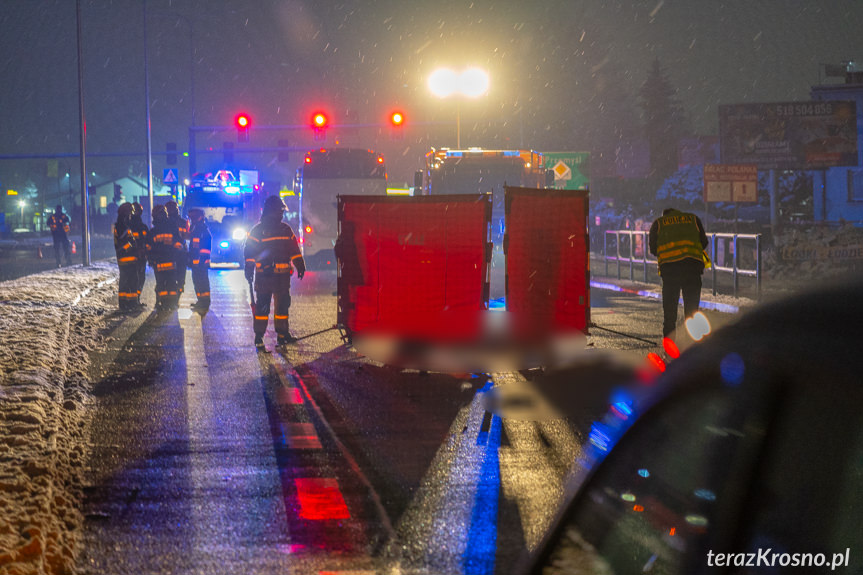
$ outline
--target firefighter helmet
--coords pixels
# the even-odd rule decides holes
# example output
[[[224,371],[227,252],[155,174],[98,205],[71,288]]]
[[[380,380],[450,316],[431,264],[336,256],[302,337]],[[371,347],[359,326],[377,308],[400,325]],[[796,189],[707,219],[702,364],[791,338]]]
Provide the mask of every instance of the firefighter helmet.
[[[279,196],[272,195],[266,198],[263,205],[263,213],[269,213],[282,212],[286,210],[286,206],[283,201]]]
[[[125,219],[131,217],[133,212],[133,208],[132,204],[128,202],[124,202],[118,207],[117,211],[118,219],[121,218]]]
[[[165,205],[166,211],[169,216],[178,216],[180,212],[179,213],[179,208],[177,202],[173,200],[168,200]]]

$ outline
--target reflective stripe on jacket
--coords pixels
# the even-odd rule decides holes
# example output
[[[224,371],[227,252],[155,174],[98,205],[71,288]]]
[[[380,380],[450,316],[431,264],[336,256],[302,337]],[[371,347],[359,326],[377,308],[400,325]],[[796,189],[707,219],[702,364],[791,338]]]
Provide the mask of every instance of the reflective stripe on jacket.
[[[657,242],[657,258],[660,265],[689,258],[702,261],[703,246],[701,240],[701,232],[698,226],[696,216],[690,213],[680,212],[675,210],[658,219]]]
[[[261,221],[252,228],[247,237],[244,248],[245,265],[248,272],[253,268],[256,281],[256,290],[261,281],[267,281],[268,285],[272,285],[274,291],[290,288],[290,279],[295,267],[301,271],[305,271],[305,263],[302,257],[297,239],[290,225],[272,218],[262,217]]]
[[[211,255],[212,241],[212,237],[206,222],[202,221],[193,225],[190,233],[189,254],[189,261],[192,266],[199,267],[209,267]]]
[[[114,244],[118,265],[122,266],[138,262],[138,251],[135,239],[132,231],[126,223],[115,223],[113,230],[113,234]]]

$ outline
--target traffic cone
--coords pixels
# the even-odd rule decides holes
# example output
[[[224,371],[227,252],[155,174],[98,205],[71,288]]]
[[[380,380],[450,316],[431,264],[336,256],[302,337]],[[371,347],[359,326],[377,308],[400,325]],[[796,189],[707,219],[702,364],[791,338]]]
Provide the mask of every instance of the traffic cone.
[[[71,252],[72,254],[76,254],[77,253],[76,242],[73,241],[72,244],[71,248]]]

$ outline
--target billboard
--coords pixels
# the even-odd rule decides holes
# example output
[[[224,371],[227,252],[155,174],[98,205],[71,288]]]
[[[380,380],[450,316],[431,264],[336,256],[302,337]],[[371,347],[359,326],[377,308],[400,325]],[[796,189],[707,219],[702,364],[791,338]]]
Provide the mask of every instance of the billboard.
[[[853,101],[824,101],[796,102],[725,105],[719,107],[720,152],[722,164],[755,164],[759,170],[778,169],[799,170],[858,165],[856,105]]]

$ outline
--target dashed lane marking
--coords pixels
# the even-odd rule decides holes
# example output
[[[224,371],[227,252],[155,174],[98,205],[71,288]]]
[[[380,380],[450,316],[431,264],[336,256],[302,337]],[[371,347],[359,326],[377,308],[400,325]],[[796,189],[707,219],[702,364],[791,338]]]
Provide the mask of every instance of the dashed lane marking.
[[[288,448],[295,449],[322,449],[322,445],[312,423],[301,423],[279,422],[282,433]]]
[[[336,478],[296,478],[294,482],[297,492],[297,496],[300,506],[299,516],[303,519],[314,520],[348,519],[350,515],[347,505],[340,490]]]
[[[295,387],[282,387],[276,390],[276,400],[279,405],[299,405],[303,404],[303,399],[299,389]]]

